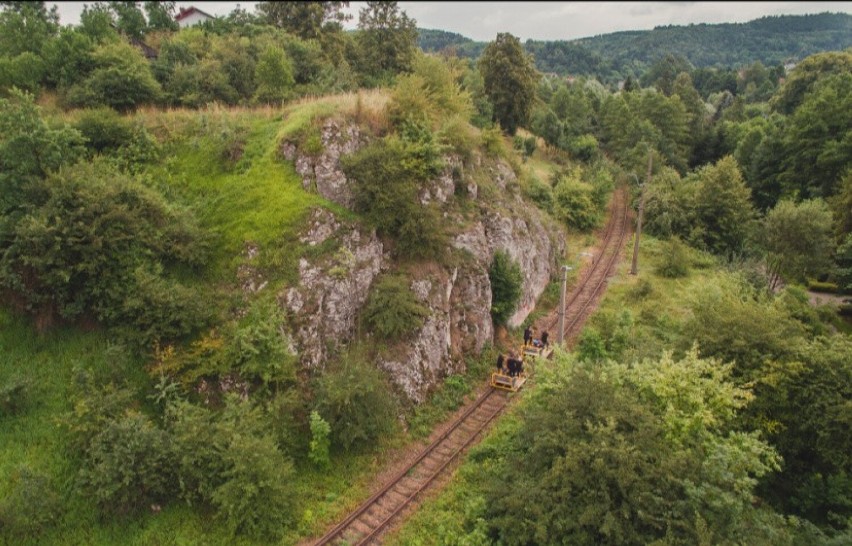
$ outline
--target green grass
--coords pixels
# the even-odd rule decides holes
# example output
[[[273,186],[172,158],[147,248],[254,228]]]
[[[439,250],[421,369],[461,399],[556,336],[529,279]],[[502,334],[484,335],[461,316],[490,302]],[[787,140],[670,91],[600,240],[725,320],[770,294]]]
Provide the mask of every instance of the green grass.
[[[221,276],[233,275],[247,243],[252,243],[267,251],[275,245],[296,246],[296,236],[310,208],[328,204],[319,196],[307,192],[302,188],[300,179],[291,166],[276,159],[275,136],[279,129],[279,121],[252,120],[248,127],[243,156],[232,169],[228,170],[222,157],[225,144],[214,135],[204,135],[183,139],[168,146],[166,163],[156,169],[165,174],[170,185],[194,202],[203,227],[216,234],[213,270]],[[295,260],[281,260],[280,266],[295,268]]]

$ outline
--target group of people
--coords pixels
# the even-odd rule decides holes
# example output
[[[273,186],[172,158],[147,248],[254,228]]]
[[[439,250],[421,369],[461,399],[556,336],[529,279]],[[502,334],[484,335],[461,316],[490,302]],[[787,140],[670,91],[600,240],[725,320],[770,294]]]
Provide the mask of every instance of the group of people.
[[[501,374],[506,374],[512,377],[519,377],[523,372],[523,359],[519,357],[517,352],[513,351],[506,355],[500,353],[497,359],[497,372]],[[524,332],[524,347],[532,346],[534,347],[543,348],[548,346],[548,332],[543,330],[539,339],[534,338],[532,329],[528,326]]]
[[[501,374],[507,373],[511,377],[517,377],[523,373],[523,360],[518,357],[517,353],[513,352],[506,358],[502,353],[498,356],[497,363],[497,371]]]
[[[548,338],[549,334],[546,330],[542,332],[540,338],[534,338],[532,329],[529,327],[527,327],[524,332],[524,346],[544,347],[548,347]]]

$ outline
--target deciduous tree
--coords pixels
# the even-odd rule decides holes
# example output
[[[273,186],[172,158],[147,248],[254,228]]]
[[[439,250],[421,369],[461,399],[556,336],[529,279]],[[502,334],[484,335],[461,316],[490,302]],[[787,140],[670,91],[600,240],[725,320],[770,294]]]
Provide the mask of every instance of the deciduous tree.
[[[477,64],[483,76],[486,93],[494,107],[494,120],[500,123],[502,130],[513,136],[518,128],[527,124],[531,113],[540,74],[536,71],[532,57],[525,52],[518,38],[508,33],[499,33],[496,39],[486,47]]]

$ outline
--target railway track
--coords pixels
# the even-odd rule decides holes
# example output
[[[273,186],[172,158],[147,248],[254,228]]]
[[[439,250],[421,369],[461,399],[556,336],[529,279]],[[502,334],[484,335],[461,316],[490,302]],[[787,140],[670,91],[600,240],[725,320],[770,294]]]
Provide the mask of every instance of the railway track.
[[[408,468],[396,475],[341,522],[315,542],[315,546],[335,545],[360,546],[379,544],[383,532],[402,515],[421,494],[470,446],[507,405],[509,399],[505,392],[490,388],[477,398],[451,425],[444,433],[423,450]],[[627,232],[627,193],[623,187],[615,192],[613,212],[604,234],[600,253],[595,257],[592,267],[587,269],[566,304],[566,312],[572,317],[565,330],[566,342],[576,336],[591,310],[591,306],[602,293],[606,280],[615,266]]]
[[[565,323],[564,338],[566,345],[572,345],[593,309],[592,304],[599,299],[605,289],[607,280],[613,272],[628,232],[628,220],[627,191],[626,187],[621,187],[614,193],[614,200],[613,213],[605,231],[601,246],[601,250],[593,259],[592,267],[586,269],[576,287],[567,298],[565,305]],[[547,330],[552,331],[557,326],[558,316],[549,323]]]

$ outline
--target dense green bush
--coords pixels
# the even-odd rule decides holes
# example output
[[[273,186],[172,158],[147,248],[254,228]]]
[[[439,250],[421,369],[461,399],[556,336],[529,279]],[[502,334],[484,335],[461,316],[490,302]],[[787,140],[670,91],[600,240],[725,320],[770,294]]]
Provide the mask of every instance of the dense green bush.
[[[358,183],[355,187],[356,206],[378,230],[381,234],[393,237],[397,243],[397,253],[404,258],[435,258],[445,250],[445,237],[441,228],[440,217],[434,205],[424,206],[419,203],[418,195],[422,184],[437,174],[441,165],[435,144],[428,130],[413,122],[403,126],[403,138],[389,137],[375,143],[346,158],[343,163],[345,172]]]
[[[289,484],[293,474],[292,463],[284,457],[269,434],[244,434],[237,429],[232,432],[222,456],[222,461],[226,469],[221,475],[223,482],[212,494],[212,504],[218,508],[217,517],[224,520],[233,534],[246,534],[262,540],[274,540],[280,537],[294,521],[293,508],[294,499]]]
[[[261,299],[254,302],[241,318],[222,324],[195,340],[189,346],[181,347],[170,346],[159,351],[151,371],[155,374],[164,374],[189,389],[202,379],[213,380],[221,379],[235,372],[242,378],[257,384],[282,386],[295,380],[296,357],[288,348],[288,340],[280,329],[285,320],[280,310],[273,302]]]
[[[419,302],[409,287],[407,279],[403,276],[386,276],[374,285],[364,311],[364,316],[371,330],[382,338],[390,340],[399,340],[422,326],[424,320],[429,314],[429,310]]]
[[[542,181],[533,175],[531,175],[523,187],[525,197],[533,201],[539,208],[553,214],[554,206],[554,202],[553,191],[550,185]]]
[[[727,543],[746,533],[754,543],[769,544],[785,536],[784,520],[754,506],[755,479],[777,468],[778,456],[753,433],[728,433],[728,427],[748,398],[749,393],[732,385],[726,376],[730,369],[714,361],[699,360],[694,352],[677,362],[669,356],[628,366],[604,362],[577,364],[564,358],[541,378],[537,396],[523,409],[523,427],[506,437],[503,444],[474,454],[487,476],[485,513],[490,539],[507,545],[544,544],[627,544],[663,542],[673,544]]]
[[[132,136],[132,123],[120,116],[114,109],[107,107],[83,110],[74,126],[87,140],[86,145],[98,152],[117,149],[129,142]]]
[[[74,106],[93,106],[106,105],[121,111],[131,110],[141,105],[153,103],[159,100],[162,92],[160,85],[153,77],[149,64],[138,49],[127,43],[119,41],[101,45],[91,54],[96,67],[86,79],[70,88],[67,95],[68,102]]]
[[[291,92],[294,82],[294,72],[292,64],[283,50],[275,47],[269,47],[259,57],[256,65],[255,78],[258,85],[255,95],[255,100],[264,103],[280,102],[286,99]]]
[[[176,493],[177,482],[173,462],[173,446],[170,436],[160,429],[145,416],[136,412],[128,413],[107,423],[99,433],[95,435],[87,449],[84,465],[79,474],[81,484],[97,503],[104,513],[115,515],[131,514],[149,508],[151,504],[164,503]]]
[[[459,87],[447,62],[438,57],[422,55],[417,55],[414,60],[412,73],[400,76],[394,88],[387,108],[389,117],[393,124],[399,126],[404,120],[423,116],[432,128],[436,127],[444,120],[456,117],[464,121],[469,120],[472,112],[472,105],[470,95]]]
[[[7,240],[23,208],[29,207],[31,200],[38,198],[41,190],[34,182],[65,165],[72,164],[84,154],[84,138],[79,132],[69,127],[51,128],[42,117],[40,110],[35,104],[32,95],[14,91],[9,99],[0,99],[0,241]]]
[[[591,161],[599,155],[599,144],[596,138],[590,134],[587,134],[571,139],[568,144],[568,149],[571,153],[574,156],[582,161]]]
[[[522,294],[523,277],[519,266],[506,252],[498,250],[495,253],[489,269],[489,276],[492,294],[491,313],[495,324],[504,325],[515,311]]]
[[[331,430],[330,426],[320,415],[317,411],[312,411],[310,417],[311,439],[309,447],[309,459],[316,465],[321,468],[326,468],[330,465],[329,453],[331,442],[330,436]]]
[[[7,94],[13,87],[32,93],[38,93],[41,81],[45,71],[45,63],[40,57],[31,52],[25,52],[13,57],[0,57],[0,94]]]
[[[188,502],[212,505],[217,509],[217,518],[222,519],[233,534],[247,534],[262,540],[275,540],[293,523],[292,511],[293,497],[289,485],[293,471],[292,463],[281,451],[269,431],[269,424],[262,408],[248,401],[241,401],[237,395],[228,395],[221,410],[215,411],[178,400],[169,404],[166,414],[167,429],[172,438],[174,455],[173,462],[180,486],[180,496]]]
[[[396,413],[394,401],[382,372],[370,362],[366,361],[359,355],[350,353],[335,367],[326,371],[317,381],[315,408],[323,419],[331,426],[332,448],[346,451],[367,446],[392,429]]]
[[[155,138],[151,136],[142,124],[123,118],[115,111],[107,106],[84,111],[74,126],[87,140],[86,145],[97,153],[108,154],[112,161],[124,171],[137,172],[141,166],[152,163],[159,157],[160,147]]]
[[[812,281],[808,281],[808,289],[816,292],[831,293],[838,293],[839,289],[838,285],[836,283],[828,282]]]
[[[21,541],[34,538],[39,536],[58,520],[62,511],[61,499],[52,485],[48,477],[33,471],[25,465],[14,470],[8,475],[9,483],[7,493],[0,501],[0,530],[5,536],[14,538]]]
[[[274,302],[260,300],[255,303],[233,328],[229,330],[225,356],[231,368],[236,369],[245,377],[258,379],[267,384],[289,382],[294,381],[296,373],[296,358],[288,349],[287,340],[280,330],[284,320],[281,310]]]
[[[11,229],[2,245],[0,264],[0,285],[17,293],[31,312],[73,318],[89,314],[110,325],[123,327],[130,336],[141,343],[149,343],[155,339],[181,337],[205,322],[209,309],[194,290],[184,287],[168,276],[162,265],[190,265],[202,263],[206,253],[202,232],[189,212],[170,205],[155,191],[101,163],[82,163],[34,184],[39,188],[38,199]]]
[[[686,322],[680,345],[685,349],[697,342],[703,356],[734,363],[734,377],[739,381],[751,381],[763,375],[771,362],[785,360],[793,355],[802,339],[803,326],[787,314],[783,307],[739,280],[728,279],[705,285],[690,303],[691,316]]]
[[[595,204],[593,198],[593,187],[569,177],[563,177],[556,185],[554,189],[555,213],[558,218],[565,222],[567,226],[583,231],[591,230],[599,223],[601,216],[600,210]]]
[[[763,489],[779,510],[806,518],[828,532],[851,532],[852,502],[852,438],[848,433],[849,401],[852,396],[852,342],[844,335],[818,336],[800,348],[790,363],[774,366],[771,373],[762,378],[757,388],[759,394],[755,402],[752,414],[757,422],[767,424],[767,436],[784,460],[782,471],[763,480]]]

